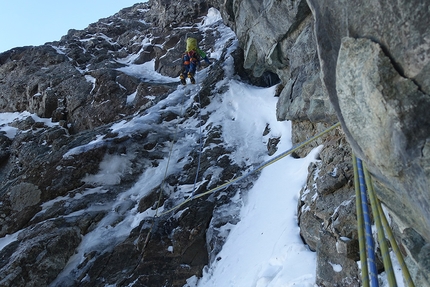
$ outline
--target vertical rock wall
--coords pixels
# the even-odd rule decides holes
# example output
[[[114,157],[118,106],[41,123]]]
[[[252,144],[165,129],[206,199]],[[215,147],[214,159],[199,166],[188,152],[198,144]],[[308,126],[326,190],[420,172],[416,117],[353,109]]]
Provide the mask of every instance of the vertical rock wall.
[[[396,222],[398,236],[408,258],[424,275],[415,274],[421,285],[428,286],[430,267],[424,260],[430,236],[430,195],[429,191],[430,165],[430,117],[426,114],[430,106],[430,51],[428,21],[430,17],[430,4],[426,1],[366,1],[324,0],[290,1],[218,0],[211,4],[221,9],[225,21],[235,30],[244,53],[244,67],[257,76],[268,70],[277,73],[284,87],[279,98],[277,113],[279,120],[293,120],[293,142],[299,142],[313,133],[324,128],[324,124],[340,120],[347,140],[356,154],[363,159],[374,177],[378,195],[387,207]],[[304,196],[300,204],[302,210],[309,210],[313,216],[303,216],[302,226],[304,239],[318,251],[318,240],[332,241],[324,231],[334,226],[330,222],[335,214],[317,211],[329,207],[324,205],[324,190],[314,190],[313,196],[322,200],[316,203]],[[339,174],[328,172],[333,158],[323,157],[321,165],[309,168],[312,175],[322,170],[333,175],[333,190],[348,189],[347,185],[340,184]],[[350,157],[347,153],[342,160],[347,167],[342,174],[347,183],[351,180],[350,167]],[[340,144],[333,134],[325,146]],[[319,277],[320,283],[331,285],[323,277]],[[311,177],[307,187],[313,186]],[[304,149],[298,156],[308,152]],[[340,152],[333,148],[332,153]],[[322,223],[324,228],[316,227]]]
[[[325,1],[308,0],[315,19],[316,35],[323,82],[337,115],[341,122],[348,140],[356,154],[363,159],[376,180],[377,191],[378,195],[394,216],[398,225],[398,233],[406,253],[424,274],[417,285],[429,286],[430,264],[421,258],[428,256],[427,246],[430,239],[430,195],[429,191],[430,167],[429,149],[430,119],[427,112],[430,106],[429,65],[430,47],[428,43],[430,33],[427,27],[430,14],[430,4],[425,1],[379,1],[375,2]]]

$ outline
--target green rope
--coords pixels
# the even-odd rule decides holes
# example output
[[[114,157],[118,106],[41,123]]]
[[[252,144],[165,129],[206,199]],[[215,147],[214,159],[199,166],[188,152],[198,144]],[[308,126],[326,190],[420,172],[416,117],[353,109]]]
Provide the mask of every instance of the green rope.
[[[392,231],[390,226],[389,225],[386,217],[385,214],[382,209],[381,204],[378,198],[376,198],[377,206],[379,212],[381,216],[382,223],[384,227],[387,234],[387,236],[391,244],[391,246],[396,256],[402,270],[403,277],[407,286],[410,287],[415,287],[407,266],[405,262],[402,254],[395,239]]]
[[[382,225],[380,213],[377,207],[376,195],[373,188],[373,184],[367,168],[363,165],[363,170],[364,174],[372,211],[377,229],[377,233],[378,241],[380,245],[384,268],[387,276],[389,287],[396,287],[397,284],[392,264],[387,243],[385,236],[384,230]]]
[[[359,249],[360,261],[362,273],[362,287],[369,287],[370,285],[369,280],[369,276],[367,262],[367,256],[365,240],[365,235],[364,228],[365,230],[363,215],[361,196],[359,186],[359,180],[357,164],[357,157],[353,154],[352,156],[354,172],[354,182],[356,198],[357,225],[359,244]]]

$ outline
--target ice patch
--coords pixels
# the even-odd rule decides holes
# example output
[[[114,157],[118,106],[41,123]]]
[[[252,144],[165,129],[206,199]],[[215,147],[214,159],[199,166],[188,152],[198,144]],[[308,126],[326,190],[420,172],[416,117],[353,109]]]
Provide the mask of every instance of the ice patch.
[[[89,92],[92,93],[95,88],[96,80],[95,78],[90,75],[85,75],[85,77],[86,81],[92,84],[92,90]]]
[[[128,105],[132,104],[135,99],[136,95],[137,95],[137,91],[135,91],[135,92],[127,96],[127,98],[126,102]]]
[[[204,17],[204,20],[202,26],[208,26],[213,24],[219,21],[222,21],[222,17],[220,12],[216,9],[214,8],[209,8],[207,16]]]
[[[87,183],[109,185],[113,185],[121,183],[121,177],[126,173],[131,172],[131,163],[129,158],[125,155],[119,156],[121,155],[109,155],[108,153],[100,164],[100,170],[97,174],[93,175],[88,175],[82,180]]]
[[[100,147],[104,145],[104,141],[102,140],[104,136],[102,135],[98,135],[96,139],[85,145],[80,146],[73,148],[64,154],[63,157],[64,159],[68,159],[72,158],[72,156],[80,154],[96,148]]]
[[[328,262],[332,267],[335,272],[341,272],[343,268],[342,267],[340,264],[334,264],[330,262]]]
[[[18,236],[21,231],[19,231],[15,233],[10,235],[8,234],[1,238],[0,239],[0,251],[5,247],[11,243],[15,241],[16,241]]]
[[[131,64],[125,67],[120,68],[116,69],[126,74],[140,79],[146,82],[169,83],[178,82],[178,79],[170,77],[164,76],[155,71],[155,60],[151,60],[143,64]]]

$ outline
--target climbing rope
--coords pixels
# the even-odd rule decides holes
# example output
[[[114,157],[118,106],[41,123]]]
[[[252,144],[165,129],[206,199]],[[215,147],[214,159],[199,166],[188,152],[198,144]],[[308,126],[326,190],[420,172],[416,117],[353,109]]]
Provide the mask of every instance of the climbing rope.
[[[367,203],[367,195],[365,181],[363,172],[362,161],[357,157],[356,163],[358,174],[359,186],[360,190],[362,214],[364,222],[364,226],[365,238],[367,253],[367,262],[369,270],[370,284],[373,287],[379,287],[378,277],[378,273],[376,265],[376,260],[374,244],[371,226],[371,222],[370,215]]]
[[[361,268],[362,276],[362,287],[369,287],[369,279],[367,262],[366,249],[364,227],[364,223],[362,205],[359,184],[359,178],[357,164],[357,159],[354,154],[352,157],[354,172],[354,182],[356,198],[357,227],[359,243],[359,251]]]
[[[168,170],[173,152],[174,143],[177,141],[178,133],[179,129],[179,125],[176,125],[176,127],[173,139],[170,146],[168,158],[166,166],[164,173],[163,179],[160,185],[159,196],[157,203],[156,209],[155,213],[153,217],[151,226],[144,243],[142,250],[146,250],[145,249],[149,241],[151,233],[157,217],[158,215],[158,211],[161,203],[163,192],[163,186],[167,178]],[[183,109],[183,97],[182,97],[180,113],[182,117]]]
[[[376,198],[377,206],[378,209],[381,216],[382,223],[384,228],[386,232],[392,248],[400,265],[405,282],[408,287],[415,287],[415,284],[414,284],[410,274],[409,271],[408,267],[407,267],[402,254],[395,239],[392,231],[390,226],[389,225],[385,215],[382,209],[381,204],[378,198]]]
[[[314,136],[303,142],[284,152],[270,160],[263,163],[256,168],[247,173],[246,174],[231,180],[223,184],[203,193],[192,196],[188,198],[181,203],[161,213],[160,213],[159,217],[166,215],[173,211],[178,209],[187,203],[202,197],[220,190],[226,188],[231,185],[238,182],[259,171],[287,156],[296,151],[304,146],[326,134],[331,131],[340,126],[340,123],[336,123],[330,127]]]
[[[198,114],[199,128],[199,143],[198,160],[197,169],[195,178],[194,183],[192,195],[195,195],[196,189],[200,168],[201,162],[201,158],[203,146],[202,131],[202,125],[200,109],[201,105],[200,93],[198,93],[198,102],[199,110]]]
[[[384,268],[387,276],[389,286],[397,286],[397,284],[392,264],[386,239],[384,230],[382,226],[381,217],[380,213],[377,207],[376,196],[373,188],[373,184],[369,173],[366,167],[364,165],[363,170],[366,184],[370,201],[370,203],[374,219],[377,229],[377,234],[379,245],[381,249],[381,256],[382,254]]]
[[[134,274],[135,271],[143,260],[146,248],[149,242],[156,220],[158,216],[158,211],[161,204],[162,197],[163,193],[163,186],[166,181],[169,167],[173,152],[174,143],[177,141],[179,130],[179,125],[176,125],[175,132],[169,150],[168,158],[162,182],[161,181],[159,192],[159,196],[157,202],[156,210],[154,215],[152,218],[152,222],[146,237],[138,260],[136,265],[130,273],[130,274]],[[181,108],[180,113],[182,117],[183,111],[183,106],[184,98],[183,96],[180,104]],[[127,278],[126,276],[119,284],[121,287]],[[137,241],[139,242],[140,236]]]
[[[362,161],[353,155],[354,176],[354,180],[356,191],[356,201],[359,241],[361,267],[362,269],[362,286],[369,286],[369,279],[368,266],[371,270],[370,277],[371,287],[378,286],[377,272],[374,255],[373,238],[371,232],[369,234],[370,220],[368,224],[363,224],[363,219],[368,216],[367,199],[367,192],[368,194],[370,203],[376,227],[377,235],[388,283],[389,287],[396,287],[397,284],[389,252],[389,248],[386,240],[385,231],[401,267],[404,280],[408,287],[415,287],[409,272],[387,220],[374,190],[372,180],[367,168],[363,166]]]

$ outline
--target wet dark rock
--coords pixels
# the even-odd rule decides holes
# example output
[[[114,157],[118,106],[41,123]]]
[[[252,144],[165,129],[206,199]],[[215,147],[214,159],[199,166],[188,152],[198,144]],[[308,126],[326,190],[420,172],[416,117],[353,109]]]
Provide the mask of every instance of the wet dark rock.
[[[70,225],[61,220],[50,221],[37,225],[34,229],[21,232],[18,237],[18,241],[11,244],[1,251],[0,272],[2,274],[0,286],[45,286],[50,284],[64,267],[72,255],[79,244],[80,240],[80,233],[78,228]],[[4,260],[7,256],[9,260]]]
[[[5,163],[6,163],[10,155],[10,146],[12,142],[8,137],[3,134],[0,133],[0,167]]]

